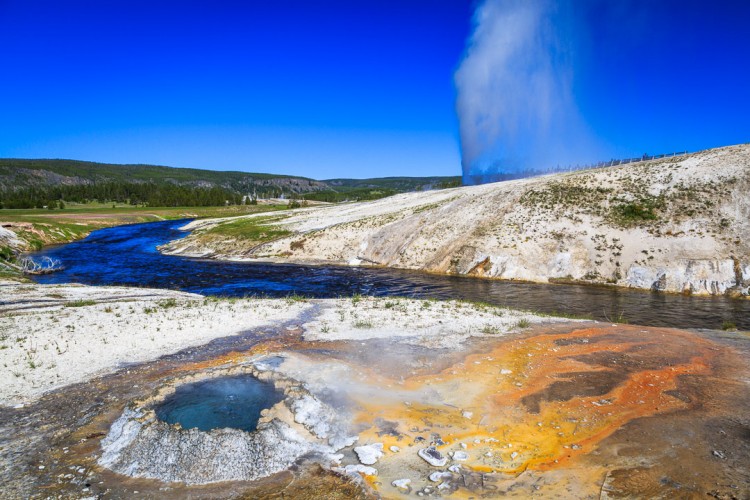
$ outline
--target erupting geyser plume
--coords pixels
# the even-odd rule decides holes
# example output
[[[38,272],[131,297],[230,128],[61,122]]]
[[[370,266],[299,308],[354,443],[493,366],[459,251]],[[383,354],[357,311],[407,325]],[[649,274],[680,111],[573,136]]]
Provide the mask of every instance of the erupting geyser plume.
[[[567,9],[549,0],[486,0],[477,7],[474,19],[474,31],[468,41],[464,57],[455,75],[457,94],[456,108],[459,120],[464,184],[471,184],[491,180],[499,173],[517,173],[529,169],[540,170],[590,158],[582,152],[591,151],[592,143],[577,109],[571,88],[573,74],[569,48],[563,41],[573,40],[565,34],[571,27],[571,16]]]

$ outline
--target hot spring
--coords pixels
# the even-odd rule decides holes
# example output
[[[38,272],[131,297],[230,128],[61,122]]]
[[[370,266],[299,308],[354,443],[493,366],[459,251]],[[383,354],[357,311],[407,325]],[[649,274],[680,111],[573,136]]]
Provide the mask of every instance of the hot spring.
[[[221,428],[234,428],[249,432],[256,431],[262,410],[270,408],[284,398],[283,393],[275,388],[273,384],[259,380],[250,374],[217,378],[181,385],[169,396],[154,409],[159,419],[170,424],[179,423],[184,429],[195,428],[204,431]]]

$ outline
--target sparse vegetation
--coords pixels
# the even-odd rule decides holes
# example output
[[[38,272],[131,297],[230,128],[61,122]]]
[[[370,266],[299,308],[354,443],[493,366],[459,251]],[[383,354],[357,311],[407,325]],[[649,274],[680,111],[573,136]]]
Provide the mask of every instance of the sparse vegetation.
[[[481,333],[491,335],[493,335],[501,333],[501,329],[497,326],[489,324],[486,324],[480,329]]]
[[[68,308],[76,307],[80,307],[89,306],[97,304],[98,303],[94,300],[89,300],[79,299],[77,300],[64,303],[64,307],[70,307]]]
[[[273,225],[273,223],[281,220],[284,216],[261,216],[257,217],[245,218],[221,223],[205,231],[201,234],[208,236],[214,236],[229,237],[254,243],[262,243],[288,236],[291,232]]]

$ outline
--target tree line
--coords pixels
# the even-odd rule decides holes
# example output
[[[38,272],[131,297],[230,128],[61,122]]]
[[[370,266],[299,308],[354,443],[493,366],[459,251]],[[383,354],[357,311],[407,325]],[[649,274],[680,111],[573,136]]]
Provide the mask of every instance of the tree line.
[[[13,209],[23,209],[48,207],[53,208],[64,207],[64,202],[87,203],[91,202],[108,203],[127,203],[133,205],[140,205],[160,207],[177,206],[218,206],[227,204],[241,204],[243,196],[235,192],[221,187],[201,187],[162,183],[137,183],[105,182],[92,184],[28,187],[14,190],[6,189],[0,192],[0,208]]]

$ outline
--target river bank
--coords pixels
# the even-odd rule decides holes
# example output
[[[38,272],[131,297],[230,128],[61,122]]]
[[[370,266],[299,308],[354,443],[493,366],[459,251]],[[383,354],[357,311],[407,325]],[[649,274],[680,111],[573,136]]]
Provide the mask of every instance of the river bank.
[[[700,152],[682,157],[649,161],[618,167],[549,175],[542,177],[436,191],[403,194],[371,202],[352,203],[266,216],[208,219],[189,223],[184,229],[192,231],[188,237],[161,247],[166,254],[215,259],[391,267],[440,273],[545,283],[556,281],[607,285],[675,293],[748,297],[750,287],[750,145],[740,145]]]
[[[252,213],[274,211],[283,208],[282,204],[272,205],[264,204],[252,206],[204,207],[154,207],[104,206],[100,204],[84,205],[69,204],[65,209],[46,210],[40,209],[0,209],[0,279],[24,279],[15,264],[18,256],[24,252],[36,251],[49,246],[69,243],[83,239],[95,230],[122,225],[156,221],[208,217],[246,215]]]

